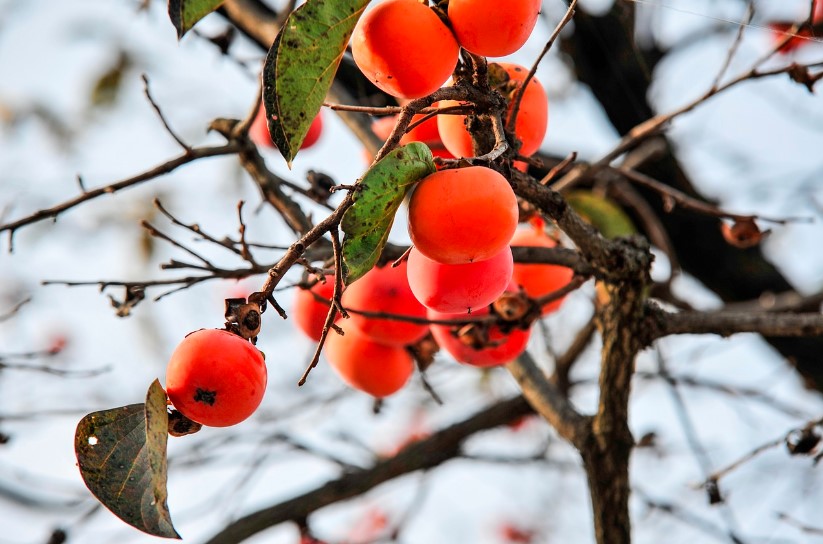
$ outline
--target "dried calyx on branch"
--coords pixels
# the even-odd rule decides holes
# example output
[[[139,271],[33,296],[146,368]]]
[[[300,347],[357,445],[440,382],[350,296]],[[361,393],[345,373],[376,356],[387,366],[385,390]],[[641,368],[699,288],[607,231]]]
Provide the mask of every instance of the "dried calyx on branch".
[[[249,295],[248,300],[243,298],[231,298],[225,300],[225,312],[226,324],[225,329],[255,343],[262,326],[262,313],[266,311],[267,303],[264,293],[256,292]]]

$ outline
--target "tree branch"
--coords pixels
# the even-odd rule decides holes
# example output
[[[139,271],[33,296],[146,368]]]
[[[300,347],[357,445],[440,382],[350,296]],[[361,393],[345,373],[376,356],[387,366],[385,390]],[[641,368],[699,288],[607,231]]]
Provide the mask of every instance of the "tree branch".
[[[589,432],[589,419],[578,412],[556,385],[552,383],[537,365],[527,351],[519,357],[505,366],[518,383],[524,396],[534,410],[553,426],[560,436],[579,449],[584,444]]]
[[[233,544],[238,543],[270,527],[289,521],[305,519],[313,512],[329,505],[361,495],[381,484],[409,473],[432,468],[460,455],[462,443],[473,434],[507,423],[531,412],[531,408],[522,396],[518,396],[490,407],[461,422],[457,423],[438,432],[426,439],[414,442],[403,448],[393,457],[379,462],[371,468],[350,473],[297,497],[258,511],[234,521],[208,540],[206,544]]]
[[[86,191],[74,198],[49,208],[42,209],[30,215],[8,223],[0,225],[0,232],[9,231],[9,241],[10,251],[13,247],[12,242],[14,232],[21,227],[50,218],[55,218],[62,213],[81,204],[105,194],[111,194],[169,173],[181,166],[203,158],[234,154],[240,152],[240,146],[236,143],[229,143],[224,146],[196,148],[138,175],[90,191]]]
[[[787,313],[765,312],[760,313],[719,311],[715,312],[686,311],[680,312],[667,312],[654,303],[648,303],[646,307],[652,322],[647,331],[651,340],[674,334],[714,334],[725,336],[740,333],[758,333],[765,336],[784,337],[806,337],[823,336],[823,313]]]

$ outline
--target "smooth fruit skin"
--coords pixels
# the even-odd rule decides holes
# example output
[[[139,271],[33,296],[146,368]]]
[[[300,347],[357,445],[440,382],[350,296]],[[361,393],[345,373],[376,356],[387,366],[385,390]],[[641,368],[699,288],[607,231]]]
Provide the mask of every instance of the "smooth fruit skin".
[[[248,341],[239,336],[225,330],[203,329],[194,332],[185,337],[172,354],[166,373],[166,390],[169,398],[176,409],[190,419],[207,426],[224,427],[237,424],[249,417],[261,403],[267,384],[267,370],[262,353]]]
[[[345,383],[354,388],[379,398],[389,396],[402,388],[413,373],[414,365],[411,355],[403,348],[381,344],[360,333],[348,320],[341,320],[338,324],[346,334],[342,336],[336,333],[330,333],[325,344],[326,359]]]
[[[489,334],[490,346],[480,349],[476,349],[465,343],[451,332],[454,327],[446,325],[437,325],[430,325],[432,334],[439,346],[450,354],[460,363],[478,367],[489,367],[501,365],[510,362],[525,351],[530,337],[531,329],[515,329],[505,335],[497,326],[492,326]],[[466,318],[465,314],[440,313],[429,309],[428,316],[431,320],[455,319]],[[472,316],[483,316],[489,313],[488,306],[473,312]]]
[[[469,263],[452,265],[439,263],[428,258],[413,247],[409,255],[407,272],[410,287],[416,298],[427,308],[446,313],[470,313],[473,309],[485,307],[498,298],[505,290],[512,278],[513,262],[511,249],[507,246],[491,259]]]
[[[431,9],[416,0],[385,0],[366,12],[357,23],[352,36],[352,53],[355,62],[364,75],[378,87],[392,96],[404,98],[418,98],[428,95],[443,85],[452,73],[457,63],[459,47],[452,33]]]
[[[267,124],[265,108],[261,105],[258,111],[257,115],[249,128],[249,137],[257,146],[272,148],[276,147],[269,133]],[[319,112],[313,120],[299,149],[306,149],[314,145],[319,139],[323,130],[322,116]]]
[[[361,278],[347,287],[342,297],[342,302],[345,309],[394,314],[425,319],[426,309],[414,296],[409,286],[406,271],[407,265],[405,261],[395,268],[390,265],[374,268]],[[373,318],[351,312],[349,322],[361,332],[379,343],[401,347],[418,341],[428,333],[428,325],[397,320]]]
[[[571,280],[574,274],[573,270],[567,267],[547,264],[535,264],[515,263],[512,280],[522,288],[530,298],[538,298],[555,291],[567,285]],[[551,238],[540,228],[529,227],[516,232],[511,241],[511,246],[544,247],[556,247],[556,242]],[[543,306],[541,315],[546,315],[558,309],[564,300],[558,299]]]
[[[334,276],[328,275],[325,282],[318,282],[309,289],[298,289],[295,294],[291,316],[298,328],[312,340],[319,341],[321,337],[322,331],[329,309],[330,304],[319,301],[314,295],[331,300],[334,289]]]
[[[461,264],[490,259],[506,247],[516,228],[518,217],[517,200],[507,180],[499,173],[486,167],[475,166],[438,171],[420,181],[412,194],[409,204],[409,233],[414,246],[428,258],[443,264]]]
[[[529,156],[535,153],[540,147],[547,131],[548,121],[548,103],[545,91],[542,86],[536,78],[532,78],[526,87],[517,116],[514,129],[515,135],[522,143],[518,153],[524,156]],[[437,115],[439,132],[445,147],[456,157],[471,157],[475,155],[473,150],[471,136],[465,125],[465,115]],[[530,70],[522,66],[509,63],[495,63],[504,68],[510,79],[516,82],[519,88]],[[459,106],[460,102],[447,100],[439,102],[439,107]],[[507,114],[507,121],[513,110],[513,104],[509,103]]]
[[[524,45],[535,26],[541,6],[541,0],[450,0],[448,7],[448,14],[453,30],[460,45],[467,50],[478,55],[496,57],[508,55],[515,52]]]

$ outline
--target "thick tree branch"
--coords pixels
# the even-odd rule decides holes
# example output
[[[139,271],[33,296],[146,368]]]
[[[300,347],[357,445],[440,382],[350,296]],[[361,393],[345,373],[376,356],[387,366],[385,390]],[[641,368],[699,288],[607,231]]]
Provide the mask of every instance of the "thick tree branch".
[[[823,336],[823,314],[819,313],[733,312],[722,311],[712,312],[689,311],[679,312],[669,312],[650,302],[647,306],[651,325],[647,330],[651,340],[674,334],[714,334],[725,336],[740,333],[758,333],[765,336],[786,337],[808,337]]]
[[[240,164],[251,176],[259,187],[265,199],[277,211],[292,230],[298,234],[305,234],[314,226],[297,203],[284,193],[281,187],[283,181],[268,169],[258,151],[250,145],[239,154]]]
[[[523,395],[536,412],[552,425],[560,436],[579,449],[585,442],[590,431],[588,418],[579,413],[556,385],[552,383],[537,365],[530,355],[526,352],[506,366],[521,388]]]
[[[206,544],[236,544],[268,528],[287,521],[304,520],[313,512],[331,504],[361,495],[383,483],[406,474],[435,467],[460,455],[462,443],[473,434],[507,423],[532,412],[524,397],[518,396],[488,408],[463,421],[437,432],[426,439],[414,442],[405,447],[393,457],[379,462],[371,468],[346,474],[315,489],[297,497],[258,511],[234,521],[208,540]]]

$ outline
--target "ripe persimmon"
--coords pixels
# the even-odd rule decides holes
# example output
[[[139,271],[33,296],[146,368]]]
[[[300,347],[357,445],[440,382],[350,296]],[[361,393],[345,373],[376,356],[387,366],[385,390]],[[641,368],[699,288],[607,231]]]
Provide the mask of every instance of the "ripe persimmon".
[[[417,299],[426,307],[440,312],[453,313],[470,313],[473,309],[487,306],[503,293],[511,280],[513,265],[511,249],[507,246],[491,259],[462,264],[444,264],[431,260],[414,247],[409,254],[407,272],[411,289]]]
[[[557,265],[543,264],[515,263],[512,278],[531,298],[538,298],[555,291],[567,285],[571,280],[574,274],[573,270],[567,267]],[[556,242],[544,232],[541,221],[539,225],[517,230],[511,241],[511,246],[545,247],[550,248],[556,246]],[[545,315],[558,309],[564,300],[559,298],[542,307],[542,314]]]
[[[407,131],[401,138],[399,144],[404,145],[413,142],[421,142],[426,144],[430,149],[434,157],[449,158],[454,158],[454,156],[446,150],[439,135],[436,116],[427,119],[412,129]],[[372,129],[375,134],[383,140],[388,139],[397,121],[397,115],[393,115],[379,118],[372,123]],[[425,117],[422,113],[413,117],[412,124],[417,122]],[[369,153],[364,151],[364,155],[366,162],[370,163],[373,158]]]
[[[473,166],[437,171],[420,181],[412,194],[409,205],[409,233],[414,245],[422,254],[435,261],[446,264],[461,264],[490,259],[505,248],[516,228],[518,217],[517,201],[513,191],[507,180],[500,173],[485,167]]]
[[[355,63],[367,78],[379,88],[395,97],[416,98],[428,95],[443,85],[452,73],[457,63],[459,47],[451,31],[429,7],[415,0],[384,0],[365,12],[356,25],[352,37],[352,52]]]
[[[276,147],[269,134],[265,109],[262,105],[258,110],[257,115],[249,128],[249,137],[258,146],[271,148]],[[313,120],[299,149],[306,149],[314,145],[319,139],[323,130],[322,114],[318,112],[317,116]]]
[[[458,362],[479,367],[497,366],[510,362],[525,351],[530,337],[531,329],[516,328],[504,333],[497,325],[481,324],[473,324],[468,326],[436,324],[431,324],[430,328],[433,336],[439,346],[453,356]],[[432,320],[457,320],[466,318],[465,314],[444,313],[428,310],[428,317]],[[490,311],[488,306],[472,312],[472,317],[488,315]],[[509,290],[517,290],[514,285],[510,283]]]
[[[293,303],[291,316],[298,328],[312,340],[319,341],[321,337],[324,324],[330,307],[329,303],[318,300],[318,297],[331,301],[334,290],[334,275],[327,275],[324,282],[318,282],[309,289],[297,289]]]
[[[397,268],[390,265],[374,268],[358,280],[347,287],[342,297],[343,307],[353,310],[349,320],[360,332],[381,343],[400,347],[418,341],[428,333],[428,325],[393,319],[380,319],[358,314],[354,310],[368,312],[383,313],[425,319],[427,309],[416,299],[409,286],[406,271],[407,265],[404,260]]]
[[[262,353],[247,340],[226,330],[202,329],[187,335],[175,349],[168,364],[166,374],[166,390],[169,398],[176,409],[189,419],[206,426],[223,427],[239,423],[249,417],[261,403],[267,384],[267,370]]]
[[[535,26],[541,5],[541,0],[450,0],[448,6],[448,16],[458,43],[467,50],[478,55],[497,57],[508,55],[515,52],[524,45]]]
[[[327,360],[343,381],[352,387],[379,398],[393,394],[403,387],[413,373],[414,365],[411,355],[403,348],[379,343],[360,332],[350,321],[345,319],[338,322],[345,334],[330,333],[325,344],[325,351]]]
[[[548,122],[548,103],[545,91],[537,79],[532,77],[523,93],[515,123],[514,132],[521,145],[518,151],[522,156],[530,156],[538,150],[545,136]],[[455,157],[470,157],[475,155],[470,134],[465,125],[465,116],[440,114],[438,118],[438,129],[444,145]],[[506,124],[513,111],[513,98],[530,70],[520,65],[508,63],[493,63],[489,65],[489,73],[498,76],[502,81],[492,83],[502,91],[509,101],[505,122]],[[447,100],[439,102],[439,107],[460,106],[460,102]],[[493,69],[496,65],[504,71]]]

